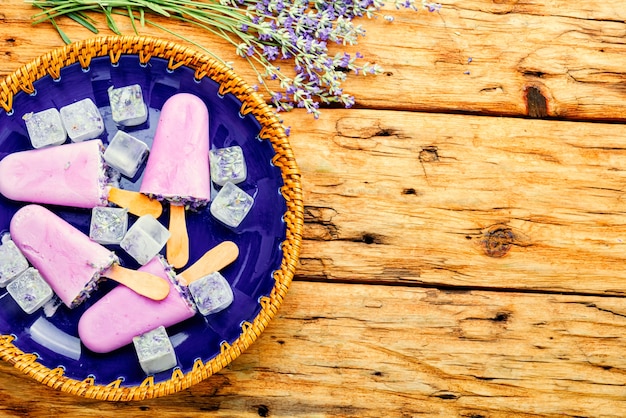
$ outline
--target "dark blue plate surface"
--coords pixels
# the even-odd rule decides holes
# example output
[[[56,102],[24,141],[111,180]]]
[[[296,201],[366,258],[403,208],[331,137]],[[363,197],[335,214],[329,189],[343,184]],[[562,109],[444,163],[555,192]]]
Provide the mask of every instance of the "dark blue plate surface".
[[[150,118],[144,125],[123,129],[151,145],[161,107],[171,95],[181,92],[193,93],[203,99],[210,111],[210,133],[211,149],[237,145],[242,147],[248,168],[248,179],[239,186],[256,199],[251,211],[238,228],[232,229],[222,225],[211,216],[208,209],[186,215],[190,240],[190,265],[208,250],[222,241],[231,240],[239,245],[240,255],[237,261],[221,271],[233,288],[235,299],[233,304],[222,312],[206,317],[198,315],[167,330],[174,343],[179,367],[183,373],[190,372],[196,359],[208,361],[219,353],[221,342],[231,343],[238,338],[244,321],[252,322],[261,309],[259,298],[269,295],[275,283],[273,272],[279,268],[283,254],[280,247],[285,238],[286,226],[282,218],[287,206],[280,192],[283,183],[280,170],[270,162],[275,153],[270,142],[258,138],[261,126],[253,116],[240,114],[241,102],[231,94],[219,96],[217,83],[206,77],[199,81],[194,79],[194,71],[184,66],[170,72],[164,59],[152,58],[147,65],[141,65],[137,56],[121,56],[118,65],[112,65],[108,57],[93,59],[86,71],[76,64],[62,68],[60,80],[47,76],[34,83],[36,93],[29,95],[21,92],[14,97],[13,110],[8,114],[0,110],[0,159],[11,153],[32,148],[21,116],[26,113],[39,111],[52,107],[58,108],[84,98],[91,98],[99,108],[106,122],[106,132],[100,137],[106,144],[120,128],[112,122],[107,90],[111,86],[119,87],[139,83],[150,111]],[[77,342],[77,323],[82,313],[102,295],[116,285],[106,281],[86,303],[72,310],[62,305],[55,311],[41,309],[30,316],[24,313],[4,289],[0,289],[0,333],[15,335],[14,345],[25,352],[38,354],[40,363],[51,369],[62,366],[68,379],[82,380],[92,377],[97,385],[105,385],[122,377],[124,386],[138,386],[146,377],[138,363],[132,344],[108,354],[94,354]],[[48,206],[53,211],[88,235],[90,210]],[[27,203],[12,201],[0,196],[0,234],[8,232],[10,220],[17,209]],[[137,269],[138,264],[116,245],[107,246],[117,253],[123,266]],[[142,178],[140,173],[133,179],[122,177],[120,184],[125,189],[138,190]],[[155,383],[171,378],[171,370],[155,375]],[[166,226],[169,216],[166,206],[160,219]]]

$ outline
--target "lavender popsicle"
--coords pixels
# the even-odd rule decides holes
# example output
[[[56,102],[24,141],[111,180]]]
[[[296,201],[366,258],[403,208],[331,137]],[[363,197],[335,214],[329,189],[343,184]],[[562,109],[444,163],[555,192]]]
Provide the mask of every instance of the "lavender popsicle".
[[[97,140],[20,152],[10,154],[0,161],[0,193],[13,200],[37,203],[46,203],[85,208],[107,205],[107,197],[105,168],[102,163],[101,152],[103,145],[101,141]]]
[[[10,233],[14,242],[28,260],[39,272],[69,309],[83,302],[95,290],[100,279],[104,277],[108,277],[150,297],[164,299],[169,292],[169,287],[163,279],[153,275],[126,269],[118,265],[119,261],[112,251],[91,240],[83,233],[49,210],[39,205],[29,205],[19,209],[12,218],[10,225]]]
[[[143,334],[160,326],[168,327],[194,316],[196,312],[195,307],[184,294],[182,289],[175,283],[174,272],[161,256],[157,256],[138,270],[151,273],[168,280],[170,291],[166,298],[158,302],[141,296],[126,287],[119,286],[105,295],[82,315],[78,325],[79,336],[84,345],[92,351],[99,353],[107,353],[132,342],[133,337]]]
[[[207,107],[201,99],[189,93],[179,93],[169,98],[163,106],[155,134],[153,143],[144,173],[140,191],[156,199],[169,201],[170,205],[170,231],[172,235],[167,245],[167,259],[175,267],[182,267],[188,262],[188,241],[184,212],[186,208],[197,209],[209,203],[211,190],[209,160],[209,117]]]
[[[90,208],[107,205],[109,200],[140,216],[148,212],[157,217],[161,214],[161,205],[148,199],[140,193],[122,190],[109,186],[102,155],[104,147],[100,139],[13,153],[0,160],[0,193],[10,199],[25,202],[68,206],[82,208]]]
[[[170,286],[170,293],[164,300],[158,301],[148,299],[120,286],[108,293],[88,309],[81,318],[78,325],[79,336],[84,345],[91,350],[98,353],[110,352],[131,343],[134,337],[143,334],[160,326],[168,327],[195,316],[196,309],[186,286],[210,272],[219,270],[231,263],[237,258],[239,252],[235,243],[226,241],[210,250],[199,260],[183,272],[177,275],[162,256],[157,256],[139,269],[169,280]]]

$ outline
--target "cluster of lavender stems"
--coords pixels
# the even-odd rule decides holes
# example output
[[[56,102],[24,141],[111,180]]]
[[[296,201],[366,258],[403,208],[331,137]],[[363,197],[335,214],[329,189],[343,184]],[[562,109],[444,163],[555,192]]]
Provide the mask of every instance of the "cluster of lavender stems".
[[[66,16],[97,33],[91,13],[104,14],[109,28],[116,33],[120,33],[113,15],[126,15],[137,33],[137,20],[143,25],[151,25],[181,39],[189,42],[215,58],[232,67],[232,63],[226,63],[215,53],[158,22],[150,20],[149,15],[156,15],[188,23],[222,38],[234,46],[237,54],[248,62],[256,73],[258,82],[254,87],[269,94],[269,101],[277,111],[289,111],[296,107],[305,109],[317,119],[320,114],[320,106],[336,103],[350,109],[355,103],[355,97],[343,91],[342,84],[350,74],[369,75],[381,74],[383,70],[378,64],[365,61],[363,55],[358,52],[352,54],[342,50],[342,46],[353,46],[366,34],[358,18],[381,18],[387,22],[394,21],[393,16],[382,14],[383,0],[344,0],[334,1],[312,0],[153,0],[149,2],[142,0],[29,0],[32,5],[43,10],[33,17],[36,23],[50,21],[65,41],[70,42],[58,25],[56,18]],[[395,0],[394,4],[397,9],[439,11],[442,5],[425,0]],[[288,70],[281,69],[281,62],[285,66]]]
[[[262,72],[257,70],[258,82],[257,89],[261,86],[270,94],[271,102],[278,111],[290,111],[295,107],[304,108],[316,118],[320,115],[320,104],[339,103],[347,109],[355,104],[355,97],[344,91],[341,86],[349,74],[366,75],[382,74],[383,70],[379,65],[364,61],[361,53],[350,54],[344,51],[331,54],[328,45],[356,45],[360,36],[365,36],[365,31],[355,18],[374,18],[381,16],[387,21],[393,21],[393,17],[380,14],[383,2],[379,0],[315,1],[297,0],[293,1],[273,0],[222,0],[221,5],[245,8],[246,18],[236,30],[240,40],[236,46],[237,54],[247,59],[255,69],[264,68]],[[395,7],[417,11],[423,9],[433,12],[440,11],[441,5],[423,0],[418,7],[413,0],[403,1],[395,0]],[[280,61],[293,61],[295,75],[287,76],[280,68]],[[275,90],[267,83],[272,79],[280,88]]]

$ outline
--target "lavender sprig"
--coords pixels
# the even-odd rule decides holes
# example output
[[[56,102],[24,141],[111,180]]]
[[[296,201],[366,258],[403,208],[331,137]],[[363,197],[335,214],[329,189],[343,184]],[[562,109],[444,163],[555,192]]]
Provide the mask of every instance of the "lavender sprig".
[[[352,54],[342,51],[332,54],[333,45],[347,46],[357,44],[360,37],[365,36],[365,30],[356,22],[357,18],[375,18],[381,16],[382,0],[346,0],[338,1],[308,0],[115,0],[26,0],[43,11],[33,16],[34,23],[51,22],[65,41],[70,42],[55,20],[59,17],[67,16],[95,33],[99,32],[91,13],[104,14],[108,28],[115,33],[121,33],[114,19],[114,15],[125,15],[130,19],[133,28],[137,34],[137,22],[158,28],[193,44],[222,62],[220,58],[206,48],[145,17],[155,15],[186,22],[222,38],[233,45],[237,54],[249,63],[257,75],[258,86],[268,92],[270,101],[277,111],[289,111],[296,107],[304,108],[316,118],[320,116],[320,105],[338,103],[348,108],[355,104],[355,97],[343,91],[342,84],[350,73],[362,75],[379,75],[384,71],[378,64],[367,62],[359,52]],[[422,9],[437,13],[442,5],[423,0],[418,4],[413,0],[394,0],[395,7],[417,11]],[[293,64],[294,71],[284,72],[279,65],[284,62]],[[392,16],[383,16],[385,21],[393,21]]]

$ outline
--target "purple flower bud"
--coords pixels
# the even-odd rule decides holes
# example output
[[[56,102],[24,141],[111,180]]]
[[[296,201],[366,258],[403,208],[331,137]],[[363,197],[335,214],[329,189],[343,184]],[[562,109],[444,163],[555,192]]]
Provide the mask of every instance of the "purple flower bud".
[[[263,48],[263,54],[269,61],[273,61],[277,59],[278,55],[278,49],[276,46],[268,45],[264,45]]]

